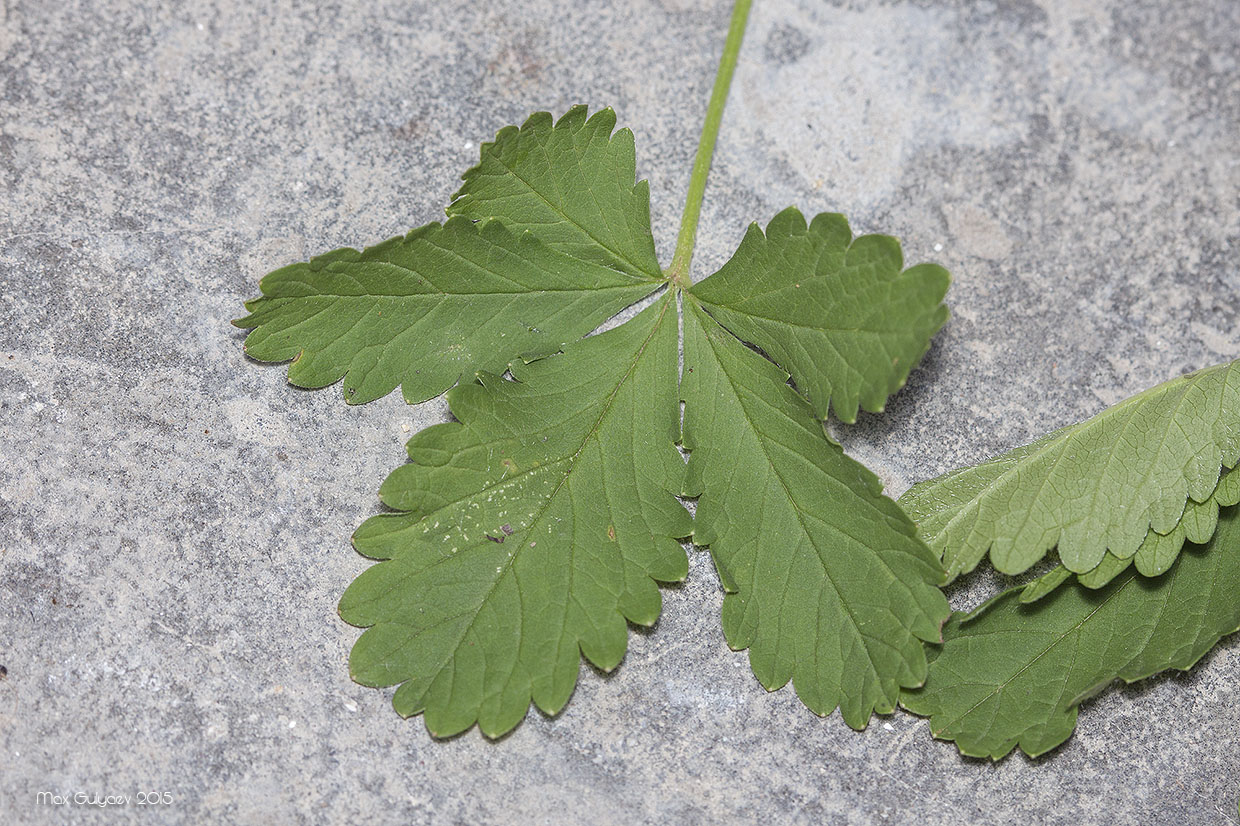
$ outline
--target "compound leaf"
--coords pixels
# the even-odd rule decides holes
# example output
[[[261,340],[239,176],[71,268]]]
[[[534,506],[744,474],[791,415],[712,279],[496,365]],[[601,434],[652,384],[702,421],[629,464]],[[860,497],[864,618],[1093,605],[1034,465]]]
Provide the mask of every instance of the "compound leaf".
[[[1103,588],[1093,590],[1073,581],[1034,604],[1021,604],[1021,588],[1011,589],[966,618],[958,615],[944,628],[945,644],[932,658],[925,686],[903,694],[901,702],[906,709],[929,718],[934,737],[955,741],[962,754],[999,760],[1017,746],[1030,756],[1041,755],[1065,741],[1075,728],[1079,704],[1117,679],[1132,682],[1169,669],[1188,670],[1223,637],[1240,629],[1240,511],[1233,507],[1221,512],[1216,532],[1208,544],[1187,547],[1167,573],[1151,580],[1129,568]]]
[[[818,418],[827,418],[829,405],[843,422],[855,421],[859,407],[873,413],[882,411],[889,396],[904,385],[911,369],[927,351],[931,338],[948,318],[947,308],[941,303],[951,281],[946,269],[927,263],[904,270],[900,242],[887,235],[866,235],[854,239],[846,218],[838,214],[819,213],[808,226],[799,210],[790,207],[772,218],[765,233],[753,223],[735,254],[720,270],[690,289],[718,322],[748,343],[754,344],[790,373],[799,388],[807,395]]]
[[[748,648],[751,666],[762,685],[772,691],[792,680],[799,697],[811,710],[824,715],[838,707],[849,726],[864,728],[872,712],[892,710],[901,686],[920,685],[927,669],[922,640],[936,640],[949,608],[937,585],[943,574],[931,551],[917,538],[915,528],[895,503],[882,495],[878,479],[829,440],[809,404],[786,384],[788,374],[750,350],[712,320],[691,296],[685,301],[682,397],[685,402],[684,445],[691,451],[686,493],[699,496],[694,525],[694,543],[709,546],[726,591],[722,621],[727,641],[736,650]]]
[[[1235,466],[1240,450],[1240,362],[1230,362],[1174,379],[1122,402],[1085,421],[1063,429],[978,466],[959,470],[913,486],[900,500],[932,548],[941,555],[950,578],[973,569],[989,550],[991,563],[1003,573],[1016,574],[1026,570],[1057,545],[1060,561],[1073,572],[1085,573],[1100,565],[1108,552],[1122,560],[1134,556],[1150,531],[1169,535],[1182,518],[1187,501],[1204,502],[1216,488],[1221,469]]]
[[[318,388],[343,379],[346,400],[361,404],[399,387],[411,403],[447,390],[456,422],[429,427],[406,445],[411,463],[388,475],[379,496],[394,512],[368,519],[353,536],[358,551],[380,561],[358,576],[340,600],[341,617],[365,630],[350,653],[350,672],[360,684],[396,687],[392,704],[405,716],[421,713],[431,733],[447,737],[476,724],[489,737],[511,730],[534,705],[555,714],[574,691],[581,656],[605,671],[616,667],[627,651],[627,621],[650,626],[661,612],[658,581],[677,581],[688,573],[682,538],[709,545],[726,589],[723,623],[730,645],[748,649],[756,676],[770,690],[792,681],[805,704],[822,715],[837,709],[854,728],[893,708],[901,688],[919,685],[927,671],[923,640],[936,640],[949,611],[940,589],[942,566],[871,472],[847,457],[821,427],[829,409],[850,422],[860,409],[880,411],[946,319],[947,272],[929,264],[903,271],[899,243],[881,235],[855,239],[841,215],[819,215],[809,227],[794,208],[775,217],[765,234],[754,226],[730,263],[687,295],[684,442],[693,449],[688,466],[674,447],[679,436],[677,288],[619,328],[577,341],[619,310],[669,283],[654,254],[647,182],[636,180],[633,135],[615,128],[615,113],[575,107],[557,121],[541,112],[486,143],[447,210],[449,219],[361,251],[344,248],[269,274],[237,326],[248,328],[247,353],[260,361],[291,360],[289,382]],[[786,366],[807,399],[789,385],[789,373],[749,349],[712,315]],[[697,526],[673,493],[701,494]]]
[[[246,353],[262,361],[294,360],[288,370],[289,382],[302,387],[325,387],[344,377],[344,396],[349,403],[364,403],[380,397],[402,384],[406,400],[417,403],[436,396],[475,370],[502,371],[510,360],[522,354],[550,352],[589,332],[610,316],[656,289],[658,283],[573,257],[542,244],[531,233],[517,235],[497,222],[476,223],[457,217],[443,225],[431,224],[365,250],[342,249],[272,272],[260,281],[262,296],[246,304],[251,314],[234,322],[240,328],[254,328],[246,338]]]
[[[667,295],[627,324],[569,346],[563,354],[511,367],[515,382],[486,374],[449,392],[450,409],[460,422],[437,425],[418,433],[407,445],[412,463],[399,468],[382,484],[381,499],[400,513],[375,516],[360,527],[353,540],[361,553],[384,560],[361,574],[342,596],[339,613],[350,623],[368,628],[351,651],[350,669],[355,681],[372,686],[398,685],[393,704],[405,716],[425,712],[426,727],[438,737],[458,733],[476,722],[488,737],[503,734],[524,718],[531,700],[551,714],[567,703],[577,678],[580,652],[602,670],[614,669],[626,652],[628,622],[653,625],[662,604],[655,581],[677,581],[687,574],[686,556],[677,539],[691,534],[691,518],[672,494],[681,487],[685,466],[674,446],[678,430],[676,313],[673,298]]]
[[[647,181],[636,182],[634,136],[627,128],[612,133],[617,119],[609,107],[587,118],[587,108],[579,104],[554,123],[549,112],[533,113],[519,129],[511,125],[499,131],[494,141],[483,145],[479,163],[464,174],[462,184],[447,212],[475,219],[498,218],[516,232],[527,230],[552,247],[638,277],[662,280],[650,226],[649,191]]]

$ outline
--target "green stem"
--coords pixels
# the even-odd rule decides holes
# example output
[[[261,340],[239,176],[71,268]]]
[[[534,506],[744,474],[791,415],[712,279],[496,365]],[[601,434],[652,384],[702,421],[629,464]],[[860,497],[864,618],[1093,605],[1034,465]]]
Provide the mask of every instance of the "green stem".
[[[689,271],[694,249],[696,230],[715,145],[748,18],[752,0],[736,0],[731,20],[707,110],[692,171],[676,247],[671,265],[666,273],[671,285],[683,288],[690,286]]]

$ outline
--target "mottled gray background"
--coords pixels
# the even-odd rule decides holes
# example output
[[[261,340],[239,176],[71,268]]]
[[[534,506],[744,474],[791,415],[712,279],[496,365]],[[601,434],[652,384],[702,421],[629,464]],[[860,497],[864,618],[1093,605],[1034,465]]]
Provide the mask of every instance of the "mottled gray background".
[[[658,249],[667,261],[729,6],[717,0],[474,3],[0,0],[0,665],[0,814],[8,823],[599,823],[1218,824],[1235,822],[1240,788],[1240,639],[1230,639],[1191,673],[1112,691],[1086,706],[1077,735],[1053,756],[991,764],[963,759],[908,714],[878,719],[861,735],[806,711],[789,690],[767,695],[717,628],[721,595],[705,555],[695,552],[688,584],[665,591],[665,615],[653,632],[634,634],[626,663],[609,677],[584,668],[574,699],[555,720],[536,713],[500,743],[471,732],[445,743],[391,712],[388,693],[351,684],[345,658],[358,633],[335,617],[337,596],[366,563],[347,544],[411,432],[446,417],[442,400],[408,408],[396,397],[348,409],[336,389],[308,393],[286,385],[283,370],[246,361],[230,321],[266,271],[325,249],[377,241],[437,217],[481,141],[533,110],[610,105],[637,135],[639,174],[650,179]],[[724,262],[750,220],[766,220],[785,205],[847,211],[858,229],[900,235],[910,260],[936,258],[953,271],[952,320],[887,414],[834,430],[899,493],[913,481],[1013,446],[1178,373],[1237,356],[1240,212],[1240,4],[1230,0],[1064,0],[857,2],[758,0],[741,58],[703,214],[695,278]],[[167,809],[35,808],[37,791],[175,795]],[[996,584],[977,579],[952,594],[964,606]]]

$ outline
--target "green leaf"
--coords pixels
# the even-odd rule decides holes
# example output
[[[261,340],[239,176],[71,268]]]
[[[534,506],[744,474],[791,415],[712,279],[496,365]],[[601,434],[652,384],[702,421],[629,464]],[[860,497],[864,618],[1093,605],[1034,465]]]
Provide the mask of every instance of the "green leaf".
[[[888,397],[904,385],[910,372],[949,315],[942,301],[951,280],[947,271],[934,264],[922,264],[902,271],[903,259],[898,240],[881,234],[854,238],[844,215],[819,213],[808,227],[800,211],[790,207],[772,218],[765,234],[753,223],[734,256],[716,273],[690,289],[718,322],[744,340],[757,346],[785,369],[811,401],[816,416],[825,420],[830,405],[843,422],[855,421],[859,406],[869,412],[882,412]]]
[[[1020,603],[1020,587],[1008,591],[969,618],[956,617],[944,628],[945,644],[931,663],[924,688],[903,693],[902,706],[929,719],[934,737],[955,741],[962,754],[999,760],[1018,745],[1027,754],[1037,757],[1064,742],[1075,728],[1078,704],[1119,678],[1130,683],[1168,669],[1188,670],[1223,637],[1240,629],[1240,512],[1232,507],[1223,512],[1211,543],[1186,549],[1166,574],[1150,580],[1129,569],[1103,588],[1094,591],[1076,582],[1059,589],[1032,606]]]
[[[1073,572],[1086,573],[1101,564],[1108,550],[1120,559],[1133,557],[1151,530],[1169,535],[1181,519],[1187,501],[1204,502],[1216,488],[1221,468],[1235,466],[1240,450],[1240,362],[1231,362],[1174,379],[1122,402],[1093,417],[975,467],[958,470],[914,486],[900,500],[932,548],[942,556],[950,578],[973,569],[989,550],[992,565],[1006,574],[1022,573],[1057,545],[1061,562]]]
[[[691,519],[672,494],[683,484],[684,464],[674,445],[678,430],[676,318],[673,297],[667,296],[624,325],[571,346],[562,354],[511,367],[515,382],[487,374],[448,393],[452,412],[460,421],[427,428],[408,442],[411,463],[393,472],[381,488],[381,499],[401,513],[376,516],[360,526],[353,541],[360,552],[384,560],[359,576],[342,597],[339,613],[349,623],[368,627],[353,649],[349,665],[355,681],[372,686],[400,685],[394,696],[395,709],[407,716],[424,711],[427,728],[437,736],[453,735],[476,723],[492,738],[509,730],[524,717],[531,699],[547,713],[556,713],[568,699],[576,682],[580,652],[600,669],[611,670],[623,659],[627,643],[626,622],[653,625],[662,604],[654,581],[678,581],[687,574],[686,554],[677,539],[691,534]]]
[[[477,724],[488,737],[510,731],[534,705],[553,714],[569,700],[583,656],[604,671],[618,666],[627,648],[627,622],[651,625],[662,606],[656,582],[683,579],[688,567],[680,544],[696,527],[674,492],[700,494],[696,540],[710,546],[727,591],[723,627],[732,646],[749,648],[756,675],[771,690],[793,680],[804,702],[822,715],[837,708],[854,728],[893,708],[901,688],[919,684],[927,670],[922,640],[937,640],[949,607],[938,588],[942,567],[874,476],[827,437],[820,420],[831,408],[850,420],[861,406],[876,411],[900,385],[945,318],[946,272],[928,265],[903,272],[898,242],[878,235],[855,239],[840,216],[819,216],[809,228],[795,208],[776,216],[767,235],[754,228],[730,264],[698,288],[714,301],[709,312],[692,295],[686,358],[704,358],[686,375],[688,466],[674,447],[680,435],[677,302],[685,285],[660,271],[651,234],[648,186],[636,180],[632,133],[615,129],[614,113],[575,107],[557,122],[541,112],[486,144],[448,210],[449,218],[363,251],[339,250],[270,274],[238,326],[251,328],[246,351],[259,360],[290,360],[289,381],[313,388],[343,379],[348,401],[367,402],[401,386],[408,401],[422,401],[446,389],[456,422],[427,428],[407,443],[411,463],[393,472],[380,488],[381,501],[396,511],[366,520],[353,537],[358,551],[380,561],[357,578],[340,600],[341,617],[364,629],[349,658],[352,676],[366,686],[395,686],[393,705],[405,716],[421,713],[430,732],[447,737]],[[615,330],[576,342],[615,312],[671,282],[671,293]],[[789,385],[789,375],[717,325],[713,312],[787,364],[820,411]],[[692,228],[677,245],[684,265],[692,245]],[[810,309],[779,314],[790,299]]]
[[[612,133],[617,118],[609,107],[588,118],[586,107],[578,105],[554,123],[549,112],[533,113],[521,127],[504,127],[493,142],[482,145],[480,162],[463,175],[464,183],[447,212],[475,219],[498,218],[516,233],[528,230],[549,246],[638,277],[662,280],[650,226],[649,189],[646,181],[636,183],[634,136],[627,128]]]
[[[1216,529],[1220,508],[1240,504],[1240,470],[1232,469],[1224,474],[1217,488],[1205,502],[1198,503],[1189,498],[1182,518],[1171,532],[1164,535],[1151,530],[1133,557],[1120,558],[1108,551],[1102,563],[1087,573],[1076,575],[1077,580],[1086,587],[1096,589],[1104,586],[1132,565],[1144,576],[1153,577],[1166,572],[1177,559],[1185,541],[1202,544],[1208,541]],[[1042,598],[1072,576],[1066,568],[1058,567],[1025,586],[1022,592],[1021,601],[1028,604]]]
[[[1075,576],[1071,571],[1061,565],[1057,565],[1049,571],[1031,581],[1022,587],[1020,601],[1024,604],[1033,603],[1052,593],[1060,586]],[[1106,559],[1095,571],[1104,568],[1107,564]]]
[[[694,525],[694,543],[709,546],[726,591],[722,621],[727,640],[734,649],[748,648],[753,671],[764,687],[772,691],[792,680],[799,697],[815,713],[826,715],[838,706],[848,725],[862,729],[873,711],[890,712],[902,686],[920,685],[927,669],[922,640],[936,640],[949,608],[937,585],[943,574],[933,554],[917,539],[914,526],[892,500],[882,496],[878,479],[829,440],[809,404],[786,384],[787,374],[744,346],[709,317],[691,296],[686,301],[682,395],[685,402],[684,446],[691,451],[686,492],[699,497]]]
[[[344,396],[349,403],[371,402],[401,385],[409,403],[431,399],[476,370],[503,371],[508,361],[522,354],[551,352],[591,331],[619,310],[653,291],[658,284],[577,259],[547,247],[527,233],[519,237],[495,221],[477,224],[460,217],[441,225],[431,224],[363,251],[343,249],[274,271],[261,280],[262,297],[247,303],[250,314],[233,324],[254,330],[246,338],[246,353],[262,362],[292,360],[288,381],[300,387],[325,387],[344,377]]]

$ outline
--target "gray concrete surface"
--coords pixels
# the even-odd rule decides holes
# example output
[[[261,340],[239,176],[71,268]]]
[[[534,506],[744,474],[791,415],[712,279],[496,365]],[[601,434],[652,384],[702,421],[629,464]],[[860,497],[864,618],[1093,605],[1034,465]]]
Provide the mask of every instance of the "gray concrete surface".
[[[7,823],[866,824],[1215,824],[1235,822],[1240,785],[1240,639],[1226,642],[1192,673],[1109,692],[1086,707],[1076,737],[1050,757],[981,764],[930,738],[923,720],[897,713],[859,734],[804,710],[789,690],[767,695],[719,633],[720,594],[705,556],[695,552],[689,583],[666,591],[666,614],[653,632],[633,634],[629,658],[611,677],[584,668],[575,697],[555,720],[535,713],[509,738],[489,743],[475,731],[443,743],[391,712],[389,694],[351,684],[344,663],[357,632],[336,619],[335,600],[365,563],[347,544],[354,525],[379,509],[374,493],[412,431],[446,417],[441,400],[410,408],[394,397],[350,410],[335,389],[312,393],[288,387],[282,369],[247,362],[229,322],[265,271],[333,246],[371,243],[437,217],[481,140],[533,110],[612,105],[637,135],[639,172],[651,180],[656,237],[666,261],[729,8],[717,0],[476,3],[96,0],[1,0],[0,30],[0,665],[0,819]],[[857,228],[902,236],[909,260],[935,258],[953,270],[953,319],[890,412],[836,432],[898,492],[913,481],[1015,445],[1177,373],[1237,356],[1240,228],[1240,5],[1230,0],[1062,0],[859,2],[757,0],[703,213],[696,278],[722,263],[751,219],[766,220],[784,205],[848,212]],[[99,794],[171,793],[170,806],[106,808],[36,806],[39,791]],[[997,584],[981,576],[954,590],[956,605],[974,603]]]

